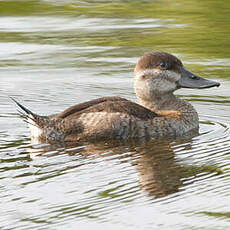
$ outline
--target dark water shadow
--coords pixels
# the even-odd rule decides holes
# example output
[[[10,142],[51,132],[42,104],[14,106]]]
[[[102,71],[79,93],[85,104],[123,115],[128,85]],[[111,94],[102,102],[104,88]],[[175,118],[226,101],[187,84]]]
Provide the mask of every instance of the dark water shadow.
[[[196,166],[186,165],[175,157],[180,153],[175,151],[173,146],[180,146],[180,151],[185,150],[190,150],[192,147],[192,139],[183,140],[159,139],[157,140],[134,140],[127,142],[114,141],[99,143],[89,143],[83,146],[70,145],[66,146],[60,145],[47,145],[41,146],[35,151],[39,150],[38,156],[43,157],[47,157],[47,152],[53,153],[49,156],[51,157],[57,154],[66,153],[71,156],[81,156],[77,159],[88,159],[83,164],[88,164],[94,160],[100,158],[106,161],[114,160],[118,160],[119,164],[130,162],[133,167],[137,170],[140,189],[148,196],[156,198],[164,197],[177,192],[181,190],[185,185],[183,181],[202,172],[209,172],[217,171],[215,167],[209,166]],[[32,147],[31,152],[31,157],[34,153]],[[78,163],[75,167],[79,167]],[[118,174],[119,179],[119,171]]]

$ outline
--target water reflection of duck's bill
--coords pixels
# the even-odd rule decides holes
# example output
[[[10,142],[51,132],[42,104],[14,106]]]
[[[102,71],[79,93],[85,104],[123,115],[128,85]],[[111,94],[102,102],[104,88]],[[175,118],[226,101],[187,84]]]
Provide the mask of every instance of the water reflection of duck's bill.
[[[85,157],[90,157],[92,161],[94,158],[103,157],[106,161],[109,160],[120,159],[119,163],[130,161],[132,166],[136,168],[139,176],[139,180],[140,188],[147,193],[148,196],[161,197],[177,192],[182,184],[181,179],[183,177],[185,170],[182,166],[176,163],[174,156],[174,152],[171,147],[171,140],[154,140],[148,141],[144,140],[139,142],[133,141],[125,144],[117,141],[108,143],[89,144],[82,147],[78,147],[74,148],[73,146],[66,148],[69,155],[81,154]],[[45,152],[53,150],[54,146],[47,146],[43,148],[44,153]],[[189,147],[190,141],[187,141]]]

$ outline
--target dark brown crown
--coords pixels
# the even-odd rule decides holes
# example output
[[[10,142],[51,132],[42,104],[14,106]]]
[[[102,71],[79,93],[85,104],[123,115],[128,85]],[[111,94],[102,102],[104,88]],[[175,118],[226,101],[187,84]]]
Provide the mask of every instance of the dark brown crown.
[[[176,57],[173,55],[168,53],[162,52],[149,52],[151,53],[147,53],[142,56],[137,63],[135,71],[142,71],[146,69],[164,69],[171,70],[176,72],[180,72],[181,66],[183,66],[182,62]]]

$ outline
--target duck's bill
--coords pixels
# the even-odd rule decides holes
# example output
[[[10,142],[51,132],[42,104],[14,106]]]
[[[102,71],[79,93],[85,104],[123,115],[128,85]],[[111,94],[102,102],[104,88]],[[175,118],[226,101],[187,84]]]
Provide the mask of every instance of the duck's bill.
[[[178,86],[181,88],[192,88],[201,89],[208,88],[216,86],[219,87],[220,85],[220,83],[206,79],[192,73],[186,69],[187,68],[182,67],[182,72],[180,80],[178,82]]]

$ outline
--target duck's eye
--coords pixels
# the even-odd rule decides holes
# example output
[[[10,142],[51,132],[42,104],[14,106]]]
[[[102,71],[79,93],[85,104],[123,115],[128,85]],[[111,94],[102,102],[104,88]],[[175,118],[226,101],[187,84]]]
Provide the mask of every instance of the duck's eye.
[[[167,63],[165,62],[161,62],[160,65],[162,68],[166,69],[167,67]]]
[[[191,78],[195,80],[198,80],[199,78],[199,77],[195,75],[191,75]]]
[[[142,75],[141,77],[142,79],[146,79],[147,77],[147,75]]]

